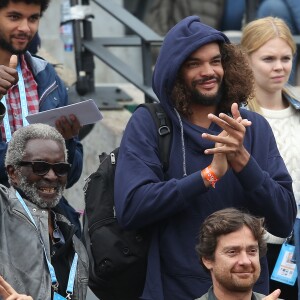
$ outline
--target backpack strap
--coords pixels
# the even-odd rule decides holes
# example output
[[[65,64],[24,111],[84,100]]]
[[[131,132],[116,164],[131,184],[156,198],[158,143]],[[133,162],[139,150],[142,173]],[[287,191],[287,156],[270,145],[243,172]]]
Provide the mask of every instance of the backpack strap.
[[[155,102],[157,103],[144,103],[140,104],[137,108],[140,107],[144,107],[148,109],[151,114],[156,125],[158,130],[159,145],[159,152],[160,160],[162,164],[164,172],[168,171],[169,161],[169,156],[172,134],[171,136],[172,125],[170,120],[163,109],[161,105],[162,104]]]

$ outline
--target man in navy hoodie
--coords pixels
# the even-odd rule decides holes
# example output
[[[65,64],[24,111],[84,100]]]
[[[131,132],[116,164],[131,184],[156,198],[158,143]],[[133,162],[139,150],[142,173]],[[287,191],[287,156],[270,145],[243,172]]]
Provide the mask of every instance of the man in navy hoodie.
[[[272,131],[266,120],[259,115],[239,107],[251,95],[253,88],[253,78],[244,56],[236,46],[232,45],[224,34],[202,23],[196,15],[182,20],[169,31],[164,40],[155,68],[153,78],[153,88],[172,123],[172,138],[168,171],[164,174],[158,153],[158,139],[156,127],[149,112],[144,108],[137,109],[128,123],[121,143],[115,181],[115,200],[117,217],[120,224],[127,229],[150,227],[152,231],[152,238],[148,256],[148,267],[144,291],[140,299],[149,300],[181,300],[194,299],[206,293],[212,284],[210,276],[199,264],[195,249],[199,227],[207,216],[216,211],[228,207],[244,208],[254,215],[265,218],[268,231],[277,236],[286,237],[292,230],[296,212],[295,202],[292,190],[292,180],[278,151]],[[261,260],[262,270],[260,276],[253,291],[268,295],[268,271],[265,256]]]

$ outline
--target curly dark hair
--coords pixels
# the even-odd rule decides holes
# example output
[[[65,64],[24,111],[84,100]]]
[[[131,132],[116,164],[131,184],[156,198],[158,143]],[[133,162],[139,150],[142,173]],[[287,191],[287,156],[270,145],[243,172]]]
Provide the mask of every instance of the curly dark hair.
[[[4,8],[8,6],[10,2],[16,3],[20,3],[33,4],[41,5],[41,16],[47,8],[48,8],[50,0],[1,0],[0,3],[0,9]]]
[[[240,230],[243,226],[247,226],[251,231],[254,237],[258,241],[259,253],[260,258],[265,255],[267,250],[267,246],[265,236],[264,219],[255,217],[250,214],[234,208],[228,208],[221,210],[217,211],[208,216],[202,224],[200,228],[199,239],[195,249],[200,259],[200,262],[204,269],[208,271],[203,263],[202,258],[205,258],[211,261],[214,261],[215,255],[215,251],[217,246],[218,240],[221,235],[225,235]]]
[[[222,64],[224,71],[223,83],[224,93],[222,100],[217,108],[217,113],[221,112],[230,113],[232,103],[236,102],[240,106],[242,103],[247,104],[247,100],[253,98],[254,88],[254,79],[251,67],[249,65],[246,56],[240,46],[231,44],[220,44],[220,49],[222,60]],[[180,75],[181,71],[179,71],[174,87],[171,94],[171,98],[178,112],[188,118],[193,113],[190,107],[191,101],[191,94],[189,90]]]

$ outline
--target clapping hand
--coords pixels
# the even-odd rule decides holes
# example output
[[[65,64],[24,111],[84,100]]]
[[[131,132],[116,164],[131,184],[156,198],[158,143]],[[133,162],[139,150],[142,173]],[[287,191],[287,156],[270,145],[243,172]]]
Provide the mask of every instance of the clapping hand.
[[[205,154],[225,154],[229,165],[232,167],[235,172],[240,172],[249,161],[250,155],[243,145],[245,135],[246,131],[246,127],[251,126],[251,122],[246,119],[242,119],[236,103],[233,103],[231,109],[232,117],[220,112],[219,117],[209,113],[208,117],[209,119],[223,129],[223,130],[220,134],[216,136],[205,133],[201,136],[204,138],[215,142],[215,147],[210,149],[205,149]]]

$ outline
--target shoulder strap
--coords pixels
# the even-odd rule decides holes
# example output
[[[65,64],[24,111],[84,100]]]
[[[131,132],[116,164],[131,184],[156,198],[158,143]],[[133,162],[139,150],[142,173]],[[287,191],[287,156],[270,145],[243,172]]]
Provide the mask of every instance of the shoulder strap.
[[[139,107],[144,107],[148,109],[151,114],[156,125],[158,130],[159,140],[159,153],[160,159],[165,173],[168,169],[169,163],[169,155],[171,140],[171,135],[172,125],[170,120],[163,109],[160,103],[143,103],[138,106]]]

